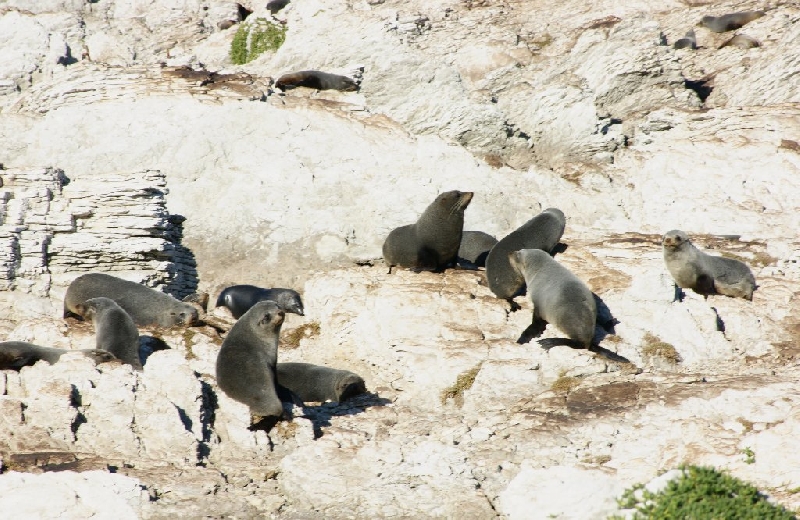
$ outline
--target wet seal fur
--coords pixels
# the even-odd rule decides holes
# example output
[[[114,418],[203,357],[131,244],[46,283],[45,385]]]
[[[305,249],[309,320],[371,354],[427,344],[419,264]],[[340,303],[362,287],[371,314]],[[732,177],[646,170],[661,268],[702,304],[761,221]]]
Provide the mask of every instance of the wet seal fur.
[[[528,295],[533,304],[532,326],[540,330],[534,337],[542,333],[547,323],[554,325],[569,338],[572,346],[587,348],[591,347],[594,336],[597,311],[595,299],[589,287],[568,269],[555,260],[547,253],[539,249],[525,249],[509,254],[510,265],[524,276],[528,289]]]
[[[277,363],[277,384],[286,388],[296,395],[304,402],[322,402],[329,401],[342,402],[349,398],[366,392],[366,387],[363,378],[353,372],[300,362]]]
[[[97,349],[108,351],[124,363],[131,365],[135,370],[142,370],[142,366],[139,353],[139,332],[133,320],[114,300],[104,297],[98,297],[87,300],[83,303],[77,305],[77,310],[85,320],[92,320],[95,331]]]
[[[493,236],[481,231],[463,231],[461,241],[457,255],[459,265],[463,267],[485,267],[487,257],[489,252],[499,241]]]
[[[76,306],[91,298],[104,297],[112,299],[129,314],[137,326],[157,326],[167,328],[175,326],[191,326],[199,321],[197,308],[187,302],[182,302],[167,294],[140,284],[102,273],[88,273],[77,278],[68,286],[64,302],[64,318],[72,314],[80,316]]]
[[[283,91],[299,87],[304,87],[321,90],[356,91],[359,89],[358,84],[352,79],[346,76],[311,70],[300,71],[284,74],[275,82],[275,87]]]
[[[257,302],[269,300],[276,302],[283,311],[304,316],[304,307],[300,295],[292,289],[278,288],[265,289],[256,286],[243,284],[227,287],[220,294],[216,303],[217,308],[223,306],[229,309],[234,318],[239,318]]]
[[[700,24],[717,33],[725,32],[738,29],[750,22],[764,16],[766,12],[760,11],[745,11],[727,14],[718,17],[710,16],[704,16],[701,20]]]
[[[498,242],[489,253],[486,260],[486,276],[489,288],[498,298],[511,299],[520,293],[525,286],[525,279],[522,273],[513,268],[510,264],[509,257],[510,253],[523,249],[540,249],[549,253],[558,243],[565,229],[565,218],[563,212],[556,208],[548,208],[527,222]]]
[[[662,241],[664,260],[667,268],[676,283],[676,295],[675,300],[681,300],[680,289],[691,289],[697,293],[706,296],[713,294],[720,294],[732,297],[740,297],[752,301],[753,293],[756,287],[755,279],[749,267],[741,261],[729,258],[709,255],[696,248],[691,242],[687,234],[680,230],[672,230],[664,234]]]
[[[263,301],[255,304],[237,321],[228,333],[219,351],[216,363],[217,384],[229,397],[250,407],[251,414],[263,417],[279,417],[283,415],[283,407],[276,391],[276,374],[277,354],[280,330],[285,314],[274,301]]]
[[[385,241],[382,248],[384,260],[390,267],[397,266],[421,270],[440,271],[455,262],[461,242],[465,210],[472,199],[473,193],[454,190],[442,193],[429,205],[415,223],[396,228],[391,231]]]
[[[72,352],[80,352],[91,359],[97,364],[109,361],[116,359],[113,354],[104,350],[91,349],[73,350],[62,349],[50,347],[45,347],[25,342],[17,341],[7,341],[5,342],[0,342],[0,370],[19,370],[25,366],[32,366],[38,361],[43,360],[52,365],[59,361],[60,357],[65,353]]]

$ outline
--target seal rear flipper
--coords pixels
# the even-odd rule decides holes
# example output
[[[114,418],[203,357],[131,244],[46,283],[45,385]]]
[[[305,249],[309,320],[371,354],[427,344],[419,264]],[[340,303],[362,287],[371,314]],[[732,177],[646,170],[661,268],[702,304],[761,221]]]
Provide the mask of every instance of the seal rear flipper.
[[[630,360],[614,352],[604,348],[596,344],[593,344],[589,346],[588,350],[592,352],[596,353],[612,361],[623,363],[630,363]]]
[[[545,350],[549,350],[556,346],[568,346],[575,349],[586,349],[587,347],[582,343],[576,340],[571,339],[567,338],[547,338],[537,341]]]

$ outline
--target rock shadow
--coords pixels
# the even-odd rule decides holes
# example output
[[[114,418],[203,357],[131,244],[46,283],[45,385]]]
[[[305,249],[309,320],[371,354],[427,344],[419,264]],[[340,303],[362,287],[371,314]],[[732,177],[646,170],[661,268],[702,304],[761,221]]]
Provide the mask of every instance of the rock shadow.
[[[146,364],[147,360],[154,352],[172,348],[161,338],[149,335],[139,335],[139,355],[140,361],[143,366]]]
[[[183,236],[183,223],[187,220],[183,215],[171,214],[167,218],[167,224],[163,232],[163,237],[167,242],[163,253],[168,261],[167,273],[170,281],[163,287],[165,292],[181,300],[197,292],[199,282],[196,257],[192,251],[182,244]]]

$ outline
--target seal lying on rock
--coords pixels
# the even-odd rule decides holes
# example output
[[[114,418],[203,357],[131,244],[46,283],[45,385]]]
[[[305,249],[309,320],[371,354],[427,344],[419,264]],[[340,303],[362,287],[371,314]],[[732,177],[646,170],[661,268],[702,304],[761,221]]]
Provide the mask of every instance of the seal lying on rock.
[[[422,270],[439,271],[456,261],[462,237],[464,213],[473,196],[472,192],[453,191],[443,192],[425,210],[416,223],[396,228],[391,231],[383,245],[383,259],[390,267],[397,266]]]
[[[363,378],[350,371],[330,368],[307,363],[291,362],[289,363],[277,363],[277,383],[294,393],[304,402],[318,402],[331,401],[342,402],[349,398],[366,392],[366,387]]]
[[[216,363],[216,376],[219,387],[231,398],[249,406],[251,414],[263,417],[280,417],[283,413],[283,408],[276,391],[276,370],[279,333],[284,319],[284,313],[274,301],[263,301],[255,304],[238,320],[228,333],[219,351]]]
[[[463,267],[484,267],[486,263],[486,258],[489,252],[498,242],[496,238],[482,231],[463,231],[462,237],[457,256],[459,265]]]
[[[282,75],[275,83],[275,87],[283,91],[298,87],[304,87],[321,90],[357,91],[359,87],[357,83],[352,79],[345,76],[312,70],[306,70]]]
[[[220,294],[216,303],[217,307],[223,306],[229,309],[234,318],[239,318],[257,302],[269,300],[276,302],[282,310],[304,316],[304,308],[300,295],[292,289],[278,288],[266,289],[251,285],[235,285],[226,288]]]
[[[180,301],[169,295],[140,284],[102,273],[90,273],[77,277],[67,289],[64,302],[64,317],[74,314],[80,316],[76,306],[91,298],[104,297],[112,299],[127,312],[138,326],[156,326],[168,328],[175,326],[189,326],[198,322],[198,311],[193,305]]]
[[[98,297],[87,300],[76,306],[79,313],[85,320],[92,320],[96,337],[96,348],[110,352],[124,363],[130,364],[136,370],[142,369],[139,353],[139,332],[133,320],[114,300],[104,297]]]
[[[679,39],[675,41],[673,45],[674,49],[680,49],[687,48],[693,50],[697,48],[696,39],[695,33],[693,29],[687,32],[684,37]]]
[[[98,364],[116,359],[114,355],[104,350],[91,349],[75,350],[69,350],[49,347],[45,347],[25,342],[17,341],[7,341],[5,342],[0,342],[0,370],[19,370],[25,366],[32,366],[38,361],[43,360],[50,364],[56,363],[64,353],[73,352],[80,352],[91,359]]]
[[[700,24],[715,32],[719,33],[738,29],[748,23],[765,15],[765,11],[744,11],[723,15],[718,17],[710,16],[704,16],[701,21]]]
[[[552,324],[569,337],[573,347],[590,348],[594,335],[597,312],[595,299],[589,287],[569,270],[554,259],[547,253],[539,249],[524,249],[509,254],[510,266],[523,276],[528,287],[528,295],[533,304],[533,313],[532,326],[539,333],[532,336],[536,337],[543,332],[547,322]]]
[[[549,253],[558,243],[565,229],[565,218],[563,212],[556,208],[549,208],[527,222],[498,242],[490,251],[486,260],[486,276],[489,288],[498,298],[510,299],[517,295],[525,286],[525,279],[522,273],[513,268],[509,262],[509,253],[523,249],[540,249]]]
[[[677,288],[690,289],[701,295],[720,294],[733,297],[741,297],[751,301],[756,287],[755,279],[750,269],[745,263],[734,259],[708,255],[695,247],[691,242],[687,234],[680,230],[671,230],[664,235],[662,240],[664,260],[666,265],[676,284],[676,300],[680,299]]]

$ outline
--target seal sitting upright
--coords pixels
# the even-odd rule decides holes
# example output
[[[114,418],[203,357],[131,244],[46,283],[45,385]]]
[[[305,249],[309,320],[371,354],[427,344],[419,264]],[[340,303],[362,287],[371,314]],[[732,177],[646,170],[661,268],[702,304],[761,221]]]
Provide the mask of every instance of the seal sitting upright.
[[[509,254],[510,266],[523,276],[528,287],[528,294],[533,304],[532,328],[536,329],[535,337],[543,332],[547,322],[551,323],[568,336],[572,345],[584,348],[590,348],[594,336],[597,311],[595,299],[589,287],[569,270],[554,259],[547,253],[539,249],[525,249]]]
[[[77,305],[77,310],[85,320],[92,320],[95,329],[96,341],[96,348],[108,351],[124,363],[130,364],[135,370],[143,370],[139,354],[139,332],[132,318],[113,300],[103,297],[87,299],[84,303]]]
[[[138,326],[156,326],[168,328],[175,326],[190,326],[198,321],[198,310],[192,305],[178,300],[167,294],[135,282],[102,273],[90,273],[79,276],[71,283],[66,292],[64,303],[64,317],[74,314],[80,316],[77,306],[90,298],[105,297],[113,300],[128,313]]]
[[[415,223],[396,228],[390,232],[383,245],[383,259],[390,267],[397,266],[422,270],[440,271],[455,262],[461,241],[464,219],[464,212],[473,197],[473,192],[462,192],[454,190],[442,193],[427,208]]]
[[[701,295],[719,294],[751,300],[756,286],[755,278],[750,269],[745,263],[734,259],[708,255],[695,247],[691,242],[687,234],[680,230],[671,230],[664,235],[662,240],[664,260],[666,265],[676,284],[676,300],[681,300],[679,288],[691,289]]]
[[[237,321],[228,333],[219,351],[216,363],[216,376],[219,387],[230,397],[249,406],[251,414],[263,417],[280,417],[283,413],[283,408],[276,390],[276,370],[279,333],[284,319],[284,313],[274,301],[263,301],[255,304]]]
[[[265,289],[256,286],[243,284],[227,287],[220,294],[216,303],[217,307],[223,306],[229,309],[234,318],[238,319],[257,302],[269,300],[276,302],[282,310],[304,316],[304,308],[300,295],[292,289],[278,288]]]

